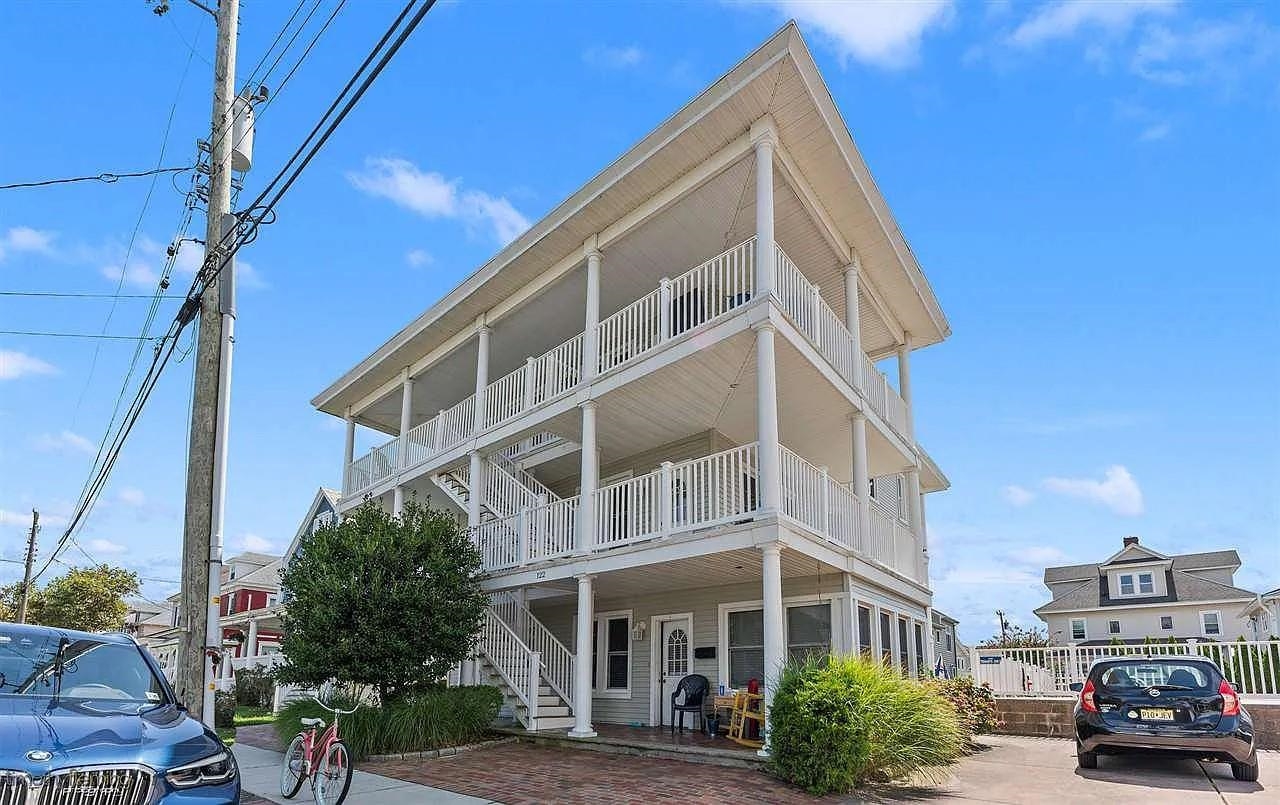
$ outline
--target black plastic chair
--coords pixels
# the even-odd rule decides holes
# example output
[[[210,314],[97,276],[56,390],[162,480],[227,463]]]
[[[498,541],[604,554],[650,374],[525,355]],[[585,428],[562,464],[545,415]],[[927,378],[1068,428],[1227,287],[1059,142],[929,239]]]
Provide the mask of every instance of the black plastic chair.
[[[682,733],[684,712],[697,713],[699,731],[705,727],[704,700],[710,688],[710,683],[707,677],[697,674],[693,674],[682,677],[671,697],[672,732],[676,729],[677,714],[679,714],[679,728]],[[676,703],[682,693],[684,697],[683,703]]]

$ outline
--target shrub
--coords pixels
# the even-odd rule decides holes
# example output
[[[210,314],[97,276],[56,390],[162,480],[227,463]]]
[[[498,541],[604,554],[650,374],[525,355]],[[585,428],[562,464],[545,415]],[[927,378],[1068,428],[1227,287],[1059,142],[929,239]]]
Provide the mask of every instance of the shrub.
[[[936,679],[931,684],[938,693],[949,701],[955,710],[961,726],[969,736],[993,732],[998,725],[994,694],[989,684],[976,685],[971,677],[958,677],[951,679]]]
[[[439,687],[421,691],[381,706],[361,706],[354,714],[341,716],[341,735],[356,758],[363,759],[370,755],[419,751],[471,743],[482,737],[496,717],[502,702],[501,691],[491,686]],[[321,717],[331,721],[333,715],[309,699],[292,702],[276,715],[276,731],[283,748],[297,734],[301,717]],[[349,702],[334,702],[339,708],[350,709]]]
[[[233,728],[235,724],[236,696],[231,692],[219,692],[215,694],[214,713],[215,727],[222,728],[226,727]]]
[[[827,657],[789,665],[782,671],[773,700],[770,740],[771,750],[770,771],[814,794],[845,793],[866,782],[887,781],[930,772],[957,759],[964,744],[964,732],[952,707],[933,687],[908,679],[872,660],[855,657]]]
[[[249,707],[266,707],[271,705],[274,691],[274,681],[270,671],[264,669],[244,668],[235,672],[235,698],[236,704]]]

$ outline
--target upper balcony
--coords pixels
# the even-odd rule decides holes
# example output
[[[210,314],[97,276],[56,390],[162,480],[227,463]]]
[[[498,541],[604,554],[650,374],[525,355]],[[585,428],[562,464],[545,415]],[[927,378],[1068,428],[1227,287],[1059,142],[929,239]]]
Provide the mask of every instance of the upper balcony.
[[[471,394],[355,460],[344,471],[343,498],[351,499],[401,476],[413,476],[459,447],[575,395],[585,384],[619,376],[675,340],[692,341],[731,318],[765,302],[771,302],[854,405],[909,452],[915,451],[906,403],[863,350],[820,291],[778,245],[770,255],[773,283],[766,300],[756,294],[756,239],[751,237],[673,278],[661,278],[659,285],[600,321],[594,333],[599,355],[595,367],[586,367],[583,331],[488,384],[481,395]]]

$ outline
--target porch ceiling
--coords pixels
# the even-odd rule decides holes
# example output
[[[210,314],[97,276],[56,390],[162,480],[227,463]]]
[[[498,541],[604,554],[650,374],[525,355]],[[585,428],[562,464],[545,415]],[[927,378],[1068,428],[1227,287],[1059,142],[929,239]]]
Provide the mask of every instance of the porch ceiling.
[[[393,383],[401,370],[471,327],[478,316],[500,305],[541,274],[560,265],[571,270],[579,261],[583,242],[622,219],[747,132],[753,122],[768,113],[774,117],[782,143],[844,241],[858,248],[868,280],[881,291],[899,324],[910,331],[920,347],[947,337],[950,327],[866,167],[794,24],[789,24],[768,41],[440,300],[312,400],[314,406],[333,415]]]

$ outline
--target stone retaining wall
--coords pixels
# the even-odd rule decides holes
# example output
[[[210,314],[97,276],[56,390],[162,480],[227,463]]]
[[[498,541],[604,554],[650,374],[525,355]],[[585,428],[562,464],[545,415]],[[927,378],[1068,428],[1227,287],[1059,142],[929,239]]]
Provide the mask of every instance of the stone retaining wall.
[[[1004,697],[996,696],[997,719],[1003,724],[997,731],[1004,734],[1069,738],[1073,736],[1073,716],[1074,698],[1060,697]],[[1254,721],[1258,747],[1265,749],[1280,749],[1280,702],[1262,702],[1245,700],[1244,704]]]

